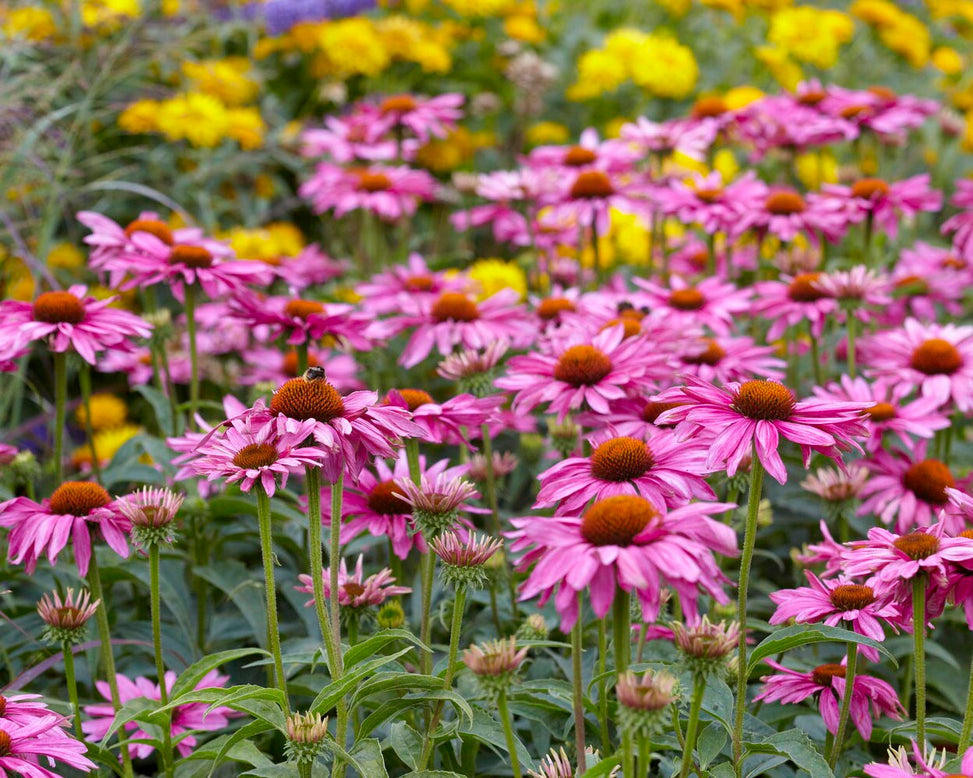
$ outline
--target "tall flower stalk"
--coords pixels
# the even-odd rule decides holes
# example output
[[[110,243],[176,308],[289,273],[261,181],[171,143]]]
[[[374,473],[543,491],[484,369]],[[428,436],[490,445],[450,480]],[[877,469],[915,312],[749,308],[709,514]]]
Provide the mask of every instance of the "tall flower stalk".
[[[54,450],[55,482],[60,484],[63,479],[63,448],[66,408],[67,382],[67,352],[52,352],[54,380],[55,410],[54,427]]]
[[[284,696],[286,709],[290,709],[286,680],[283,667],[277,609],[277,600],[275,580],[272,532],[272,523],[270,498],[261,484],[256,484],[254,489],[257,499],[257,513],[264,575],[265,597],[268,625],[268,638],[274,663],[277,684]]]
[[[847,654],[845,676],[845,690],[840,710],[838,727],[835,734],[833,746],[829,759],[829,764],[833,771],[837,763],[838,759],[843,748],[850,715],[851,701],[853,697],[855,678],[857,670],[858,652],[858,644],[850,641],[847,645]]]
[[[923,748],[926,741],[925,732],[926,707],[925,648],[926,616],[926,588],[927,578],[923,572],[913,578],[912,585],[913,628],[914,644],[913,662],[915,675],[916,719],[916,740]]]

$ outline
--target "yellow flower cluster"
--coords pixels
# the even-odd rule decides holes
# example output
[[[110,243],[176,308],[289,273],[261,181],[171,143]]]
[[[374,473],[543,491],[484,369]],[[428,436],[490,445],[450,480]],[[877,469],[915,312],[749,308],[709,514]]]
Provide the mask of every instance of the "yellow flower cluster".
[[[256,98],[259,92],[259,84],[248,75],[251,69],[250,59],[242,57],[231,57],[198,62],[182,62],[182,74],[192,83],[192,90],[211,95],[226,104],[234,106],[250,103]]]
[[[772,16],[767,42],[791,58],[824,69],[831,68],[837,61],[841,46],[851,40],[854,32],[854,22],[848,15],[838,11],[817,8],[812,6],[799,6],[780,10]]]
[[[4,11],[0,23],[5,38],[22,39],[33,41],[42,41],[54,37],[57,32],[57,25],[53,15],[48,9],[34,6],[25,6]]]
[[[923,22],[915,16],[902,10],[894,3],[884,0],[857,0],[850,6],[850,12],[877,31],[883,44],[893,51],[903,56],[910,65],[917,68],[925,66],[929,62],[931,51],[931,38],[929,30]]]
[[[107,464],[124,444],[142,431],[140,427],[127,421],[128,405],[121,399],[108,393],[97,393],[90,396],[91,427],[93,434],[91,444],[85,445],[74,450],[71,457],[73,465],[80,468],[92,465],[92,450],[96,453],[100,464]],[[87,412],[82,404],[75,412],[75,420],[79,426],[85,426],[87,421]]]
[[[258,149],[263,143],[266,126],[258,110],[253,107],[231,107],[216,97],[202,92],[188,92],[162,101],[142,100],[128,106],[119,117],[118,124],[124,131],[132,133],[160,133],[173,141],[186,140],[195,147],[210,148],[219,145],[225,138],[235,140],[244,149]]]
[[[273,262],[282,257],[294,257],[305,247],[305,240],[299,228],[288,222],[275,222],[256,229],[236,227],[217,236],[229,242],[238,257]]]
[[[485,299],[504,289],[510,288],[516,290],[522,299],[526,296],[527,288],[527,282],[526,275],[522,268],[512,262],[507,262],[498,258],[483,258],[473,263],[468,270],[467,275],[476,285],[479,299]]]
[[[578,61],[578,80],[568,91],[568,98],[575,100],[590,99],[615,90],[629,79],[652,96],[677,99],[688,96],[695,88],[698,77],[698,66],[692,50],[665,34],[648,33],[632,28],[621,28],[608,35],[602,48],[585,52]]]
[[[465,17],[491,17],[508,16],[517,9],[518,0],[441,0],[442,4],[449,8],[459,15]]]
[[[114,30],[120,28],[127,19],[137,18],[142,11],[138,0],[84,0],[81,6],[81,15],[83,24],[89,28],[99,28],[105,30]]]

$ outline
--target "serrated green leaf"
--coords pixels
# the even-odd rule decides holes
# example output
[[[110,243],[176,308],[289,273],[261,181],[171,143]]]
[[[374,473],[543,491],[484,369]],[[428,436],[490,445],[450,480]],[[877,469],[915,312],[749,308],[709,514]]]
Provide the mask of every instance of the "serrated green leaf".
[[[696,748],[700,768],[705,769],[719,755],[727,740],[727,732],[720,723],[710,722],[700,733],[697,739]]]
[[[206,674],[224,664],[248,656],[259,654],[267,655],[267,652],[257,648],[245,648],[225,651],[209,655],[198,661],[179,674],[170,693],[170,700],[177,700],[185,693],[194,689],[199,682]]]
[[[621,759],[618,755],[613,757],[606,759],[600,761],[586,770],[585,774],[586,778],[601,778],[610,775],[612,771],[621,764]]]
[[[387,629],[379,632],[350,648],[344,655],[345,669],[349,669],[380,650],[390,643],[396,640],[405,640],[415,645],[421,650],[430,650],[420,639],[408,630],[398,629]]]
[[[348,694],[362,678],[370,674],[380,667],[411,651],[411,648],[405,648],[391,655],[379,657],[369,662],[357,666],[349,673],[343,676],[340,681],[330,684],[320,691],[308,709],[313,712],[323,712],[335,706],[340,698]]]
[[[388,778],[388,773],[385,764],[380,742],[373,738],[367,738],[358,742],[350,753],[354,765],[363,778]]]
[[[417,769],[423,746],[423,740],[419,733],[403,720],[392,723],[389,739],[389,744],[401,761],[414,770]]]
[[[792,762],[800,769],[802,775],[807,775],[811,778],[834,778],[834,774],[824,757],[804,732],[796,729],[791,729],[771,735],[758,743],[745,743],[745,754],[767,754],[787,757]]]
[[[817,624],[796,625],[776,631],[758,644],[749,655],[748,674],[752,673],[764,659],[800,646],[822,642],[856,643],[874,648],[889,658],[896,667],[898,666],[895,658],[882,643],[849,630]]]

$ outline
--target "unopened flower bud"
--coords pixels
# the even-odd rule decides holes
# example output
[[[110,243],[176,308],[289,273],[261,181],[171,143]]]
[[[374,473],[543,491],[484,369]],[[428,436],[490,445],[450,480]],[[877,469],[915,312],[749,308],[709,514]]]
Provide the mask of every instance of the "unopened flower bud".
[[[618,713],[620,728],[632,737],[651,737],[666,721],[666,709],[676,698],[676,678],[668,672],[647,670],[641,677],[630,671],[620,675],[616,687],[616,695],[619,702]]]
[[[293,714],[287,717],[285,728],[288,741],[285,746],[285,751],[289,761],[304,765],[313,764],[324,749],[323,742],[328,736],[328,718],[318,713],[309,712],[304,714]]]
[[[516,632],[517,639],[522,640],[545,640],[549,636],[550,630],[544,617],[539,614],[531,614],[518,628]]]

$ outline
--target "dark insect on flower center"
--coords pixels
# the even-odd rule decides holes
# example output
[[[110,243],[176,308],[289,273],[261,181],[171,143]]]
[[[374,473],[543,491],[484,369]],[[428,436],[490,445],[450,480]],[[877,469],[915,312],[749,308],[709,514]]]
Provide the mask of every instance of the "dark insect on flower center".
[[[786,420],[791,416],[795,403],[794,396],[786,386],[777,382],[762,380],[751,380],[740,385],[733,399],[733,406],[739,413],[752,419],[761,420]]]
[[[69,292],[53,291],[43,293],[34,301],[32,311],[34,320],[52,324],[58,323],[79,324],[85,318],[85,309],[81,300]]]
[[[728,107],[724,99],[718,96],[707,96],[698,98],[692,109],[692,116],[695,118],[708,118],[720,116],[728,111]]]
[[[567,150],[564,156],[563,164],[573,167],[582,167],[594,163],[597,159],[597,153],[590,149],[580,146],[573,146]]]
[[[871,421],[878,423],[888,421],[896,417],[897,413],[896,407],[890,403],[882,402],[875,404],[869,408],[864,409],[863,412],[869,417]]]
[[[648,500],[641,497],[624,495],[607,498],[594,503],[585,513],[582,519],[581,534],[589,542],[597,546],[613,545],[618,546],[628,546],[660,514]]]
[[[302,377],[289,380],[283,384],[271,398],[270,411],[298,420],[314,419],[321,422],[327,422],[342,415],[344,411],[343,399],[336,389],[326,380],[307,381]]]
[[[213,255],[205,248],[200,246],[186,245],[176,245],[171,250],[168,259],[169,265],[181,264],[194,269],[201,269],[211,267],[213,263]]]
[[[169,226],[159,220],[149,219],[139,219],[130,223],[125,229],[126,236],[130,238],[137,232],[143,232],[151,234],[167,245],[172,246],[174,242],[174,238],[173,233]]]
[[[925,341],[914,350],[910,362],[912,368],[927,375],[952,374],[961,368],[964,363],[963,357],[954,345],[943,339],[934,338]]]
[[[813,273],[799,274],[790,282],[787,293],[789,299],[795,302],[814,302],[826,298],[828,295],[820,289],[815,286],[815,282],[821,277],[820,273],[815,272]]]
[[[305,320],[310,316],[316,314],[320,314],[324,312],[324,307],[322,302],[294,299],[287,302],[284,308],[285,315]]]
[[[392,113],[402,113],[412,111],[417,108],[416,100],[410,95],[405,94],[387,97],[381,104],[380,109],[383,114]]]
[[[893,541],[893,546],[904,553],[910,558],[917,561],[928,558],[934,554],[939,550],[939,540],[935,536],[921,532],[914,532],[909,534],[902,536]]]
[[[388,190],[391,186],[391,181],[388,176],[382,173],[375,173],[366,171],[360,173],[357,188],[362,191],[373,193]]]
[[[557,319],[562,312],[568,312],[576,310],[575,305],[571,300],[564,298],[548,298],[541,301],[538,305],[536,311],[537,315],[544,321],[549,321]]]
[[[669,304],[674,308],[685,311],[693,311],[701,309],[706,304],[706,298],[701,292],[694,288],[686,288],[673,291],[669,297]]]
[[[401,497],[397,495],[403,490],[391,479],[378,483],[370,492],[367,499],[368,507],[376,513],[383,515],[409,515],[412,511],[411,506]]]
[[[851,191],[852,196],[858,198],[872,200],[888,194],[890,190],[889,186],[884,180],[877,178],[863,178],[858,181],[852,186]]]
[[[682,357],[683,363],[694,365],[702,365],[715,366],[719,364],[726,355],[726,351],[717,343],[715,339],[706,339],[706,349],[700,352],[686,355]]]
[[[87,516],[94,510],[108,505],[111,501],[110,495],[103,487],[96,483],[76,481],[69,481],[60,485],[50,497],[49,506],[52,513],[60,515]]]
[[[786,189],[782,189],[773,192],[768,196],[765,203],[765,207],[768,212],[774,215],[786,216],[804,212],[806,209],[806,204],[802,196],[794,190]]]
[[[432,318],[438,322],[454,321],[471,322],[480,318],[476,303],[471,298],[464,294],[455,292],[448,292],[441,295],[432,306],[431,311]]]
[[[418,408],[423,405],[434,403],[434,399],[428,392],[418,389],[400,389],[398,391],[407,404],[409,411],[413,412]]]
[[[618,437],[606,441],[597,447],[591,457],[591,473],[598,479],[615,482],[623,482],[633,480],[645,474],[653,464],[653,455],[645,442],[631,437]]]
[[[832,679],[836,677],[841,678],[846,678],[846,668],[841,664],[828,663],[816,667],[812,672],[812,679],[816,684],[824,687],[828,687],[832,686]]]
[[[928,459],[909,466],[903,476],[903,485],[923,501],[936,505],[944,505],[948,499],[945,488],[955,486],[955,481],[949,469],[943,462],[933,459]]]
[[[830,600],[837,609],[843,611],[860,610],[875,602],[876,598],[871,587],[857,584],[838,585],[830,594]]]
[[[278,460],[279,454],[277,450],[273,445],[266,443],[261,443],[257,444],[250,444],[239,450],[234,456],[232,461],[235,466],[246,469],[255,469],[272,465]]]
[[[579,173],[570,190],[571,199],[592,199],[607,198],[614,194],[615,190],[609,178],[604,172],[596,170],[590,170]]]
[[[610,358],[600,350],[590,345],[577,345],[569,348],[561,355],[554,370],[554,378],[575,387],[595,385],[612,371],[612,364]]]

